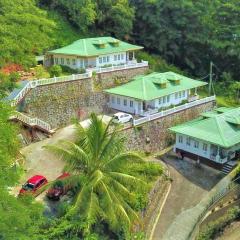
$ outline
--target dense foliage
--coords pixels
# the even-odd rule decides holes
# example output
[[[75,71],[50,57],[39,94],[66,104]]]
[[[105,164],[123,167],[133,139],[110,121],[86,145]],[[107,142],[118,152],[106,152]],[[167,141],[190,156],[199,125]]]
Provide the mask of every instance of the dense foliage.
[[[213,1],[201,1],[183,0],[175,1],[153,0],[131,0],[132,4],[134,4],[136,13],[134,27],[134,37],[137,42],[145,45],[148,50],[152,52],[157,53],[170,63],[174,64],[196,75],[201,75],[208,72],[210,60],[213,60],[218,67],[223,71],[217,74],[221,75],[224,72],[231,72],[235,79],[239,79],[238,71],[240,46],[239,45],[240,28],[239,23],[239,14],[240,6],[239,1],[234,0],[226,1],[221,0]]]
[[[8,106],[1,102],[0,103],[0,214],[1,218],[0,225],[0,239],[12,240],[13,239],[36,239],[36,235],[39,229],[39,225],[42,219],[42,209],[40,205],[32,203],[32,199],[18,199],[14,196],[8,192],[8,187],[12,187],[16,184],[19,177],[20,172],[18,167],[14,165],[18,155],[18,148],[17,129],[8,121],[9,117],[12,113],[12,109]]]

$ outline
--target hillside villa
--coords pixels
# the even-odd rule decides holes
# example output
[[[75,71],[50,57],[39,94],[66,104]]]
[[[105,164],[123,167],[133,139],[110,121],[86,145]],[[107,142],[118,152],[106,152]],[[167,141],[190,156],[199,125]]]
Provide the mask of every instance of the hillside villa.
[[[135,53],[137,51],[143,49],[143,47],[127,43],[128,42],[121,41],[112,37],[99,37],[95,38],[87,38],[78,40],[67,46],[57,49],[49,51],[45,54],[44,65],[48,66],[56,64],[57,65],[64,65],[69,67],[73,69],[90,68],[92,69],[102,67],[124,65],[136,64]]]
[[[176,134],[176,141],[175,145],[174,150],[182,155],[222,170],[223,165],[233,159],[239,156],[240,150],[240,108],[224,108],[222,107],[210,112],[203,113],[199,118],[189,122],[170,128],[170,130]]]
[[[125,112],[144,116],[150,114],[156,113],[161,110],[187,102],[191,102],[196,100],[200,97],[197,94],[197,88],[205,85],[208,83],[204,82],[195,80],[189,78],[173,72],[159,73],[155,72],[147,75],[141,75],[134,78],[130,82],[120,86],[113,88],[105,90],[109,97],[109,107],[113,109],[119,110]]]

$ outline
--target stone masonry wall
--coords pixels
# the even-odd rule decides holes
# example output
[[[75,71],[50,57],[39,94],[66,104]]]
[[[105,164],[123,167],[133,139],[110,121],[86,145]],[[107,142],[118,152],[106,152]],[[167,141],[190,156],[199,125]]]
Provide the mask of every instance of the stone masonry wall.
[[[162,150],[171,144],[175,143],[175,136],[167,129],[176,125],[193,119],[198,117],[201,113],[212,110],[215,106],[215,102],[211,102],[209,103],[203,104],[180,112],[161,118],[127,130],[123,131],[123,133],[127,139],[126,147],[130,150],[139,151],[147,153],[156,152]]]
[[[28,113],[31,117],[36,117],[47,122],[54,128],[64,126],[70,123],[73,118],[86,119],[89,113],[93,112],[100,113],[107,111],[107,100],[105,95],[102,91],[102,89],[129,81],[133,77],[139,74],[144,74],[148,68],[144,68],[140,68],[117,71],[98,74],[91,78],[53,84],[43,86],[39,86],[31,90],[27,95],[24,102],[24,111]]]

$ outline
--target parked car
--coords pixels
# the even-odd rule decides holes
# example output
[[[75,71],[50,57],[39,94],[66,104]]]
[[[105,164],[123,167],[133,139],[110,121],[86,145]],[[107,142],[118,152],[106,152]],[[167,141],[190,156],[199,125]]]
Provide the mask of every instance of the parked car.
[[[48,183],[47,179],[43,176],[39,175],[35,175],[29,179],[28,180],[22,187],[19,192],[19,196],[25,195],[26,194],[30,194],[34,196],[36,196],[41,193],[41,190],[40,190],[44,185]]]
[[[133,121],[133,116],[130,114],[119,112],[117,114],[116,112],[113,116],[113,120],[111,120],[115,123],[126,123],[130,121]]]
[[[48,198],[54,200],[59,200],[61,196],[65,195],[71,188],[71,185],[69,184],[64,184],[61,180],[65,179],[71,175],[68,173],[63,173],[63,174],[59,176],[56,180],[60,180],[58,181],[56,181],[52,187],[48,190],[47,195]]]

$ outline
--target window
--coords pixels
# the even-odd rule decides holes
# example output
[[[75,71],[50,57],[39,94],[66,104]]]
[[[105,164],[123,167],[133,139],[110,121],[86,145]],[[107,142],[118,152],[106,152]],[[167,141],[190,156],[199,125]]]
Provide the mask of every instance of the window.
[[[121,60],[125,59],[124,58],[124,54],[121,54]]]
[[[162,98],[159,98],[159,104],[163,103],[162,102]]]
[[[181,92],[179,92],[179,98],[183,97],[181,96]]]
[[[133,101],[130,101],[130,107],[133,107]]]
[[[61,58],[61,64],[64,64],[64,58]]]
[[[115,97],[113,95],[112,97],[111,100],[112,98],[112,103],[115,103]]]
[[[170,100],[170,95],[168,95],[167,97],[167,101],[169,104]]]
[[[67,65],[70,65],[70,61],[68,57],[66,60],[67,61]]]
[[[199,146],[199,142],[198,141],[194,141],[194,148],[198,148]]]
[[[182,143],[183,141],[183,137],[181,136],[179,136],[179,143]]]
[[[127,106],[127,101],[128,100],[124,99],[124,106]]]
[[[108,55],[107,57],[107,62],[111,61],[110,60],[110,57]]]
[[[203,145],[203,151],[207,151],[208,147],[208,146],[205,142]]]
[[[75,65],[76,65],[76,59],[72,59],[72,64]]]
[[[166,101],[166,96],[164,96],[163,99],[163,105]]]
[[[117,104],[120,104],[120,98],[117,98]]]
[[[178,97],[178,93],[175,93],[175,99],[179,98]]]
[[[186,143],[189,147],[191,145],[191,141],[190,137],[187,137],[186,142]]]
[[[117,55],[114,55],[114,61],[117,61]]]
[[[106,57],[103,57],[103,63],[106,63]]]
[[[55,64],[58,64],[58,58],[55,58]]]
[[[102,61],[102,57],[99,57],[99,62],[101,65]]]
[[[118,56],[118,60],[120,60],[120,53]]]
[[[182,91],[182,96],[185,97],[185,91]]]

